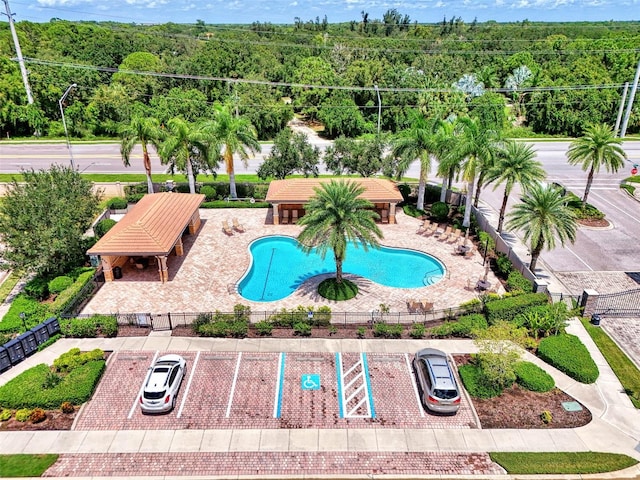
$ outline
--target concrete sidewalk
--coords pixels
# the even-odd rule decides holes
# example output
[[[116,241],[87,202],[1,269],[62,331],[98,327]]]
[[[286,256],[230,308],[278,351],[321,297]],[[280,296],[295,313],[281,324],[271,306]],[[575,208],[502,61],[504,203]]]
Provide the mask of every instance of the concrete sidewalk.
[[[526,359],[539,364],[554,377],[557,385],[590,409],[594,420],[584,427],[573,429],[502,430],[480,429],[404,429],[382,428],[356,429],[288,429],[168,430],[0,432],[0,452],[5,453],[51,453],[70,454],[70,458],[105,454],[114,461],[112,454],[130,455],[130,462],[153,454],[198,454],[190,460],[197,463],[199,456],[214,454],[244,455],[250,452],[263,455],[328,455],[355,452],[365,455],[421,454],[426,455],[456,455],[500,451],[594,451],[623,453],[640,460],[640,412],[633,407],[617,379],[577,319],[569,327],[570,332],[579,336],[591,352],[600,369],[600,376],[594,385],[580,384],[531,355],[526,353]],[[340,352],[405,353],[429,346],[453,353],[471,353],[477,349],[471,340],[411,340],[301,339],[218,339],[160,336],[147,337],[124,337],[109,339],[63,339],[0,376],[0,385],[37,363],[51,363],[57,356],[76,346],[85,349],[126,350],[262,352]],[[631,476],[640,475],[640,466],[624,471]],[[426,465],[423,473],[432,473]],[[134,470],[125,476],[135,475]],[[312,472],[299,472],[308,475]]]

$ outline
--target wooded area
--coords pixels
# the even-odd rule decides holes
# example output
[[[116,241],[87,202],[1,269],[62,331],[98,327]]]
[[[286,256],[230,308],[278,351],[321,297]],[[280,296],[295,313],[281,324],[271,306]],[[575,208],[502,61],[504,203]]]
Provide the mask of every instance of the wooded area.
[[[48,23],[16,22],[16,26],[36,103],[28,105],[7,22],[0,23],[0,130],[3,137],[64,136],[58,101],[72,83],[78,84],[65,99],[64,112],[71,137],[112,137],[135,116],[154,117],[163,125],[174,116],[192,122],[210,118],[214,103],[224,103],[256,127],[260,140],[273,139],[297,112],[324,125],[327,137],[357,136],[378,131],[378,92],[380,96],[380,129],[394,134],[408,127],[411,109],[419,109],[427,117],[445,118],[451,114],[478,116],[484,125],[496,123],[514,135],[551,134],[579,136],[588,122],[615,124],[624,82],[632,82],[640,54],[640,22],[619,22],[546,24],[525,21],[508,24],[465,22],[457,16],[434,24],[420,24],[392,9],[380,19],[370,19],[366,12],[350,23],[332,24],[318,18],[305,22],[297,17],[290,26],[256,22],[251,25],[164,24],[150,25],[62,21],[54,18]],[[636,105],[629,122],[628,133],[640,131],[640,111]]]

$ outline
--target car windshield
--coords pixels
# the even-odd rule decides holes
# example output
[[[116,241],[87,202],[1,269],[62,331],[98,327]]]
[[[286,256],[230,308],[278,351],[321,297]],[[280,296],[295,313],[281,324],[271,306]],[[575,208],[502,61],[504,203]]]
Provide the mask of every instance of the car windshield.
[[[441,399],[449,400],[454,398],[458,396],[458,392],[455,390],[441,389],[438,389],[434,390],[434,396]]]

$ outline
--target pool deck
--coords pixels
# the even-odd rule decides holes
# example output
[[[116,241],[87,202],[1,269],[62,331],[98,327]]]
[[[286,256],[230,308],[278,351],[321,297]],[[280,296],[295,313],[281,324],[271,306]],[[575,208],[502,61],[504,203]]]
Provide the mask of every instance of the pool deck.
[[[328,304],[334,312],[367,312],[378,309],[381,303],[388,305],[391,312],[406,312],[408,300],[425,300],[433,303],[435,310],[450,308],[477,297],[479,293],[472,289],[485,272],[480,254],[476,253],[469,259],[454,253],[454,244],[440,241],[435,237],[415,234],[421,221],[405,215],[399,208],[396,215],[398,224],[380,224],[384,236],[381,245],[419,250],[437,257],[446,267],[445,278],[434,285],[415,289],[402,289],[382,286],[361,277],[345,276],[358,284],[360,292],[355,299],[342,302],[331,302],[317,295],[317,284],[329,275],[320,275],[306,281],[289,297],[273,302],[255,302],[244,299],[233,288],[239,281],[249,266],[250,258],[248,247],[254,239],[268,235],[285,235],[296,237],[302,228],[296,225],[272,225],[271,209],[201,209],[202,226],[196,235],[184,235],[185,256],[169,258],[169,281],[163,284],[158,279],[158,271],[151,266],[139,271],[133,265],[125,265],[121,279],[105,283],[81,313],[177,313],[215,311],[232,311],[235,304],[249,305],[253,311],[269,311],[284,308],[293,308],[300,305],[317,307]],[[230,225],[235,216],[244,227],[244,232],[235,232],[230,236],[224,233],[221,223],[226,219]],[[499,283],[490,271],[488,279],[493,286]]]

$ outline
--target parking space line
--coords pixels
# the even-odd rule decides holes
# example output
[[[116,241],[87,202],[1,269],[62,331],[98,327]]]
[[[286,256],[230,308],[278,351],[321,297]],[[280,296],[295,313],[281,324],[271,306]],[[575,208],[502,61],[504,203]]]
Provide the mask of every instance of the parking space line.
[[[137,396],[136,397],[133,402],[132,408],[131,408],[128,416],[127,419],[131,419],[133,415],[143,391],[146,380],[149,374],[149,372],[154,363],[160,351],[156,351],[150,365],[148,369]]]
[[[180,418],[190,389],[195,371],[197,366],[201,351],[198,351],[196,355],[186,388],[183,397],[179,410],[177,414],[177,418]]]
[[[342,364],[341,353],[337,352],[335,355],[336,370],[337,386],[337,395],[339,407],[339,418],[344,418],[343,396],[342,389]]]
[[[242,352],[239,352],[235,371],[231,389],[229,397],[228,404],[225,417],[229,419],[232,404],[236,385],[240,367],[242,355]]]
[[[369,402],[369,410],[371,418],[376,418],[374,402],[372,393],[370,375],[368,366],[368,362],[366,353],[362,352],[361,356],[363,364],[365,377],[366,391],[368,396]]]
[[[412,384],[421,417],[425,417],[424,411],[420,397],[415,377],[409,360],[409,356],[406,352],[404,355],[408,373]]]
[[[281,418],[281,411],[283,392],[284,380],[285,354],[286,353],[282,352],[280,354],[276,385],[274,404],[274,412],[273,414],[274,418]]]

